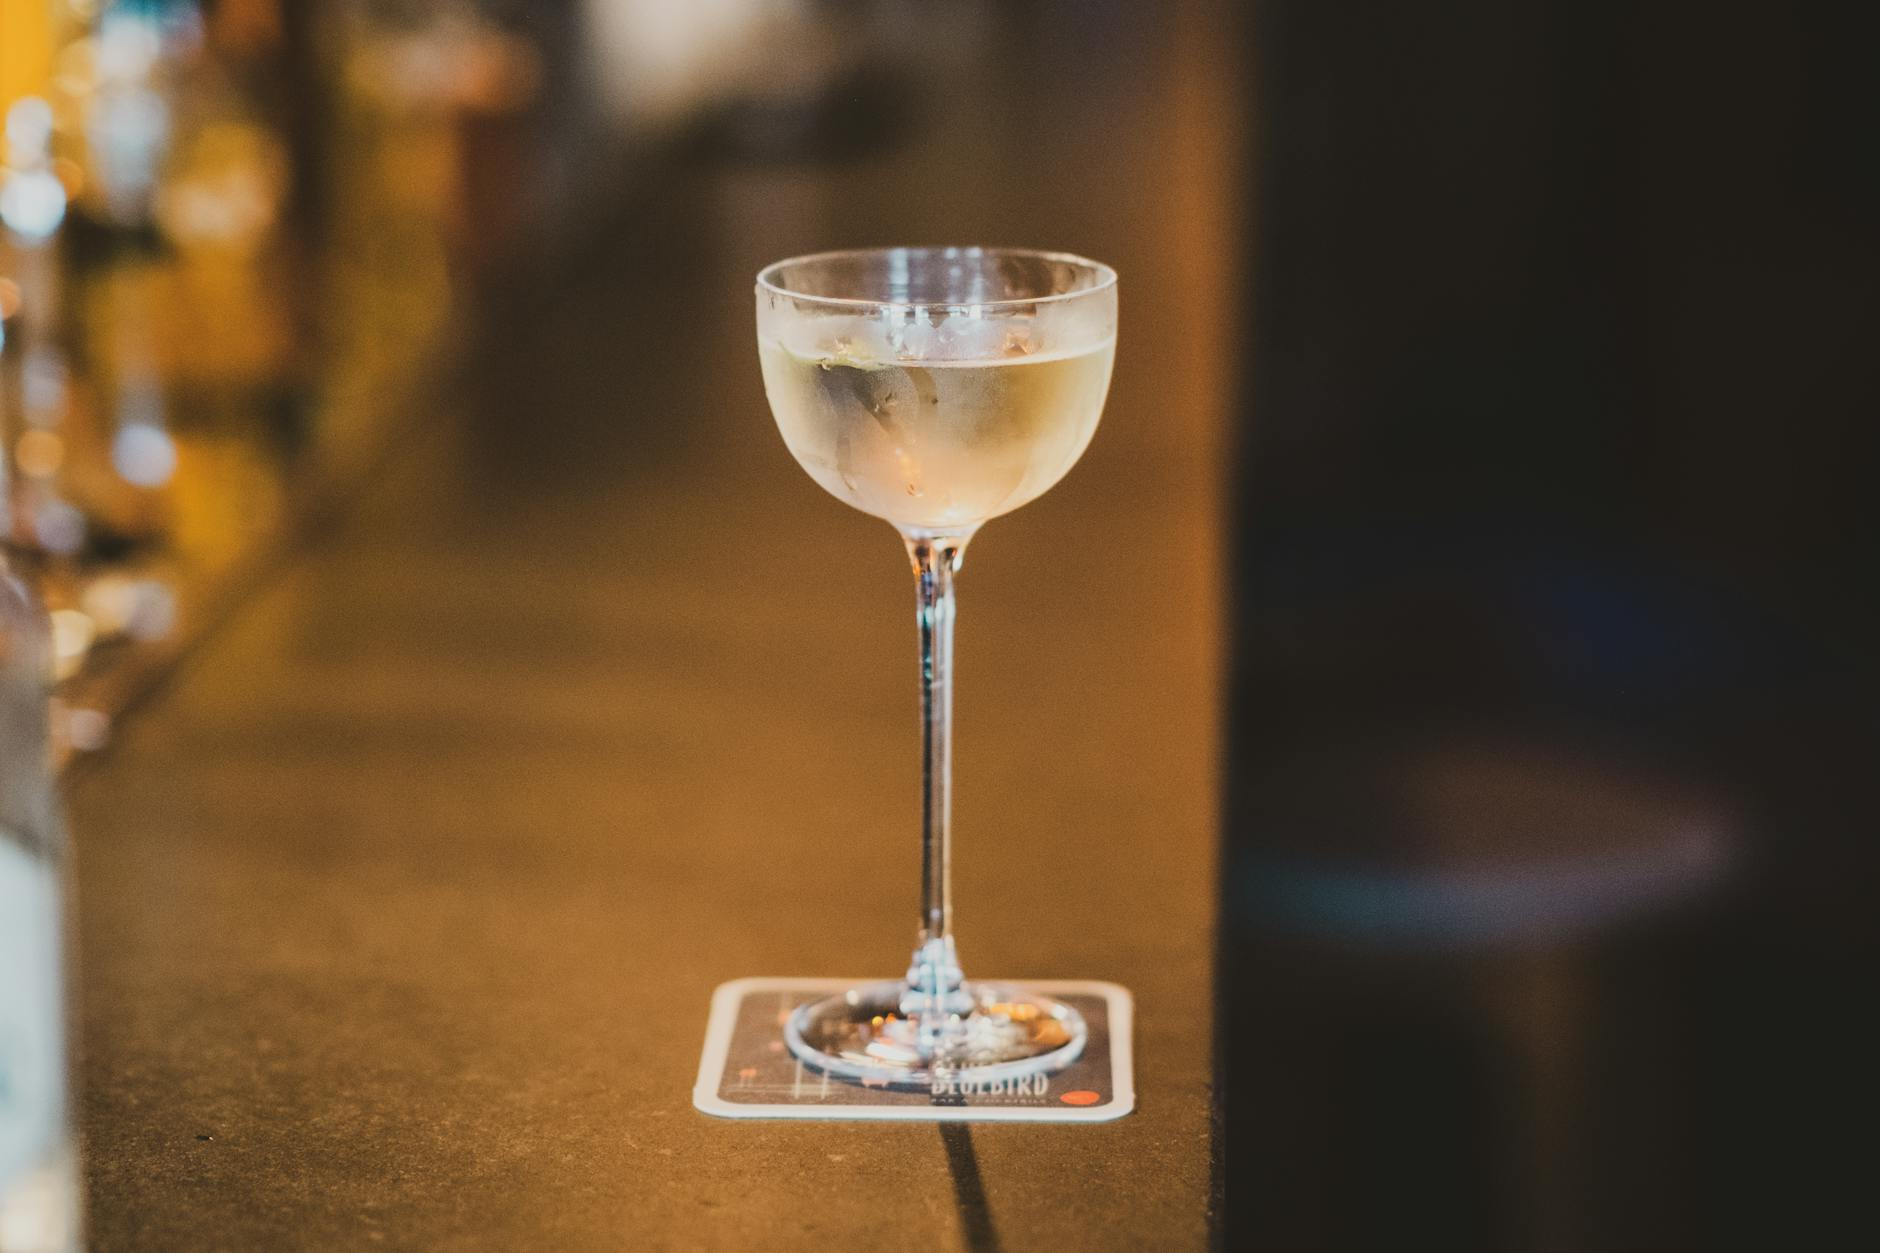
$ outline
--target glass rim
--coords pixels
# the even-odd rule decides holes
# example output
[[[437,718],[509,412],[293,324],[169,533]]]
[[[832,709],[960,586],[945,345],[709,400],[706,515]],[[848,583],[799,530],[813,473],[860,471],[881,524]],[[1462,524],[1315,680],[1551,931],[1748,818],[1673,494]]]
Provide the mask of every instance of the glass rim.
[[[965,245],[894,245],[827,250],[788,257],[767,264],[756,274],[756,289],[791,299],[837,307],[864,309],[898,308],[989,309],[1014,308],[1078,300],[1116,287],[1119,275],[1112,266],[1069,251],[1003,246]],[[897,252],[970,253],[988,256],[1026,257],[1084,267],[1095,273],[1096,281],[1089,287],[1041,296],[975,301],[923,301],[827,296],[798,291],[772,279],[784,267],[849,258],[884,255]]]

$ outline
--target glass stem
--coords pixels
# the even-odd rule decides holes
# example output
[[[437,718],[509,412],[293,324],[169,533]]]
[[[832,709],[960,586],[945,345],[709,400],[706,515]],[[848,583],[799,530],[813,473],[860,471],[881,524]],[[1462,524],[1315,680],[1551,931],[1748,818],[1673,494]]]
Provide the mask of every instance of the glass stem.
[[[921,919],[919,935],[901,1004],[902,1015],[918,1018],[921,1053],[929,1058],[937,1051],[950,1017],[968,1012],[972,1004],[964,989],[951,931],[950,856],[952,696],[955,605],[954,582],[969,535],[905,537],[917,582],[917,616],[920,644],[923,743]]]

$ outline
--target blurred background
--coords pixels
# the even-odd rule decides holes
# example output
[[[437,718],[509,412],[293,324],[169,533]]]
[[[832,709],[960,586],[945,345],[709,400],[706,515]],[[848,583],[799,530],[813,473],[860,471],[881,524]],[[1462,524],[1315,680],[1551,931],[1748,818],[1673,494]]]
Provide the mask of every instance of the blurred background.
[[[52,613],[62,690],[54,728],[62,753],[102,747],[114,717],[237,597],[324,493],[356,473],[388,439],[398,405],[440,352],[469,287],[548,195],[519,169],[490,170],[491,153],[528,146],[543,87],[538,46],[476,5],[139,2],[7,0],[0,29],[0,98],[5,108],[5,158],[0,174],[6,349],[0,361],[9,548],[36,577]],[[494,179],[479,199],[470,170]]]
[[[1878,595],[1867,570],[1877,530],[1870,293],[1880,276],[1875,111],[1847,49],[1863,42],[1848,16],[1811,3],[1738,15],[1677,3],[1368,5],[1267,0],[1257,7],[1254,306],[1244,345],[1219,967],[1228,1225],[1286,1248],[1387,1248],[1411,1230],[1453,1249],[1710,1249],[1824,1245],[1857,1213],[1858,1169],[1832,1146],[1873,1116],[1861,992],[1874,971]]]
[[[1859,1075],[1877,1042],[1855,1024],[1872,977],[1878,710],[1873,320],[1880,176],[1862,30],[1825,4],[1736,19],[1690,4],[885,0],[0,0],[0,481],[7,552],[47,602],[60,680],[52,732],[73,773],[92,1226],[107,1239],[187,1231],[182,1189],[266,1246],[267,1153],[313,1152],[315,1182],[449,1232],[586,1232],[547,1176],[535,1201],[468,1215],[362,1184],[340,1146],[382,1107],[410,1110],[392,1151],[457,1179],[497,1168],[439,1129],[492,1066],[533,1077],[503,1116],[601,1146],[735,1142],[632,1120],[688,1083],[699,1023],[628,1004],[689,1005],[734,974],[891,968],[913,919],[914,664],[899,554],[886,529],[823,498],[787,457],[766,413],[752,348],[750,277],[769,259],[837,246],[971,241],[1062,248],[1109,260],[1123,273],[1118,369],[1102,432],[1067,481],[979,541],[962,592],[960,928],[969,969],[1117,978],[1139,995],[1143,1112],[1087,1138],[1079,1175],[1038,1165],[1006,1128],[981,1133],[969,1246],[1030,1216],[1089,1237],[1050,1195],[1094,1188],[1107,1238],[1141,1247],[1381,1248],[1411,1234],[1463,1249],[1762,1248],[1839,1217],[1861,1190],[1856,1160],[1821,1152],[1824,1126],[1864,1127]],[[611,1032],[649,1087],[566,1044],[539,1059],[505,1013],[569,1041]],[[358,1213],[278,1183],[284,1213],[342,1241]],[[162,1135],[200,1122],[253,1152],[179,1162]],[[611,1181],[594,1194],[676,1223],[678,1201]],[[344,1078],[352,1095],[317,1118],[297,1085]],[[816,1165],[837,1192],[918,1183]],[[748,1205],[809,1220],[814,1200],[759,1191]],[[735,1193],[729,1166],[686,1187]]]

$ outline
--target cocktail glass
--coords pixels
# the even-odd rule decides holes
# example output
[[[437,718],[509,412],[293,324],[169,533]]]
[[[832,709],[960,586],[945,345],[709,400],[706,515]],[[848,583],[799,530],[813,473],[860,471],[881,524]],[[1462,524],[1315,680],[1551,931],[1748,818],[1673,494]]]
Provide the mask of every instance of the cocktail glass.
[[[818,484],[850,505],[888,521],[902,534],[916,576],[923,722],[921,914],[918,940],[905,979],[861,986],[799,1007],[785,1023],[787,1045],[798,1059],[826,1073],[871,1083],[989,1085],[1064,1068],[1086,1045],[1087,1027],[1074,1007],[1019,987],[964,980],[951,931],[950,846],[954,584],[965,548],[982,524],[1039,496],[1070,470],[1095,433],[1110,379],[1116,334],[1116,274],[1105,265],[1063,253],[974,247],[856,250],[782,260],[762,270],[755,285],[759,350],[769,403],[791,453]]]

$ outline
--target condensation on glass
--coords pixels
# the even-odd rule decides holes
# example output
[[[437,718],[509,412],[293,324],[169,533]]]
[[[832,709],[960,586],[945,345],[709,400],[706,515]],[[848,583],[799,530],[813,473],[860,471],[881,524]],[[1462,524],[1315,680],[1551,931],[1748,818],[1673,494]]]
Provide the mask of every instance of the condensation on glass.
[[[882,249],[828,253],[777,262],[759,274],[755,293],[759,355],[770,406],[790,452],[816,482],[845,503],[894,524],[904,540],[916,576],[922,713],[921,909],[916,946],[905,979],[863,986],[798,1008],[785,1023],[787,1045],[800,1060],[824,1072],[870,1084],[938,1087],[951,1082],[992,1083],[1062,1069],[1082,1054],[1088,1029],[1074,1007],[1023,988],[965,980],[951,926],[950,847],[955,581],[965,549],[981,525],[1034,499],[1066,475],[1092,439],[1107,395],[1116,339],[1116,275],[1109,267],[1068,254],[971,247]]]

